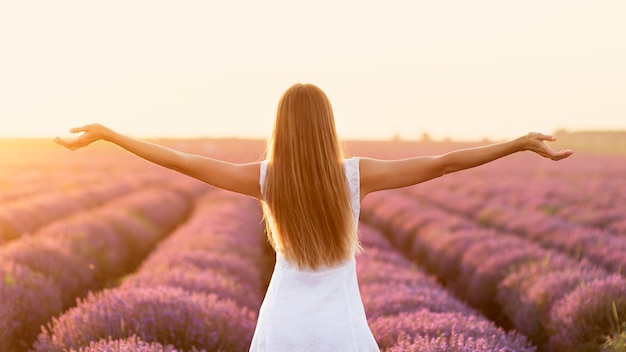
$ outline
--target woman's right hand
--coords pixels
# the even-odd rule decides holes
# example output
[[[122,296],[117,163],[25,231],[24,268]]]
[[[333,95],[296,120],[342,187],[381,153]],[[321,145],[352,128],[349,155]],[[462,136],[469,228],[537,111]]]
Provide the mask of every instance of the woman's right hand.
[[[110,130],[102,125],[97,123],[95,124],[89,124],[81,127],[77,127],[70,129],[70,133],[78,133],[82,132],[82,134],[76,138],[72,139],[69,139],[58,137],[54,139],[55,142],[71,150],[75,150],[89,145],[94,142],[102,139],[106,139],[106,135]]]

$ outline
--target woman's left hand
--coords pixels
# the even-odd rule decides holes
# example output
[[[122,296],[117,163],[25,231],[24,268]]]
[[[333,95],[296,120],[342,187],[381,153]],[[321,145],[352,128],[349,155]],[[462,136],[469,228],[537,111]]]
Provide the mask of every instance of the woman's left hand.
[[[528,150],[536,153],[539,155],[550,159],[556,161],[566,158],[572,155],[573,151],[569,149],[556,151],[549,146],[545,143],[546,141],[551,142],[555,141],[556,137],[552,135],[547,135],[540,133],[532,132],[527,134],[524,138],[524,150]]]

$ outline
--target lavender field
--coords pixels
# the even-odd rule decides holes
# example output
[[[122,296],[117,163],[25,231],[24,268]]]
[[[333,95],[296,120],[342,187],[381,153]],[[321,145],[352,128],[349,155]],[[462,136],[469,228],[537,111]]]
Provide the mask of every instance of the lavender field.
[[[274,262],[273,252],[266,240],[260,204],[253,199],[219,190],[136,158],[106,143],[70,153],[49,141],[4,141],[0,142],[0,351],[247,351]],[[572,157],[557,163],[524,152],[472,170],[445,176],[421,185],[371,194],[363,201],[359,229],[364,251],[356,258],[360,289],[371,328],[382,351],[626,351],[626,154],[581,150]],[[160,142],[180,149],[238,162],[261,160],[264,141],[226,140],[165,140]],[[347,144],[348,154],[389,159],[442,153],[465,145],[448,143],[355,141]]]

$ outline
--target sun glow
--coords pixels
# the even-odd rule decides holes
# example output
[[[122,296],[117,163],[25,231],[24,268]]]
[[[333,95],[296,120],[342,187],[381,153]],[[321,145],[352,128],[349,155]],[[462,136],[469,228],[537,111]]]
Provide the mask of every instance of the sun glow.
[[[5,4],[0,14],[0,33],[4,52],[0,69],[0,137],[50,137],[65,133],[71,127],[97,121],[136,136],[182,137],[225,136],[264,138],[270,135],[277,99],[294,82],[311,82],[325,90],[334,106],[341,137],[387,139],[395,135],[409,139],[419,138],[426,132],[433,138],[473,139],[513,137],[531,130],[551,132],[557,129],[626,129],[626,65],[626,47],[624,43],[626,3],[611,1],[543,1],[470,3],[458,0],[369,2],[325,0],[306,5],[282,1],[166,4],[147,1],[92,3],[65,0],[33,7],[19,1]]]

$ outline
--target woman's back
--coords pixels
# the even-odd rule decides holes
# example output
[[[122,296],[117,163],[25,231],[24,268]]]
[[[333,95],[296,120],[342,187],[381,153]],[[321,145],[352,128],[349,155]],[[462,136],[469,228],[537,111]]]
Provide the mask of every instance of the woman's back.
[[[378,346],[368,326],[358,286],[354,253],[351,259],[330,268],[310,269],[301,269],[296,265],[287,261],[280,251],[277,251],[274,272],[260,312],[255,333],[250,351],[379,351]],[[353,216],[356,225],[360,211],[359,168],[359,158],[345,159],[344,168],[349,190]],[[264,182],[267,163],[262,162],[260,174],[260,185]]]
[[[359,247],[356,229],[350,203],[348,186],[345,182],[344,160],[343,151],[335,129],[333,112],[327,97],[318,87],[308,84],[297,84],[285,91],[278,104],[272,138],[268,142],[267,157],[261,191],[269,241],[275,248],[279,248],[287,259],[302,268],[306,267],[314,269],[337,264],[350,258],[355,247]]]

